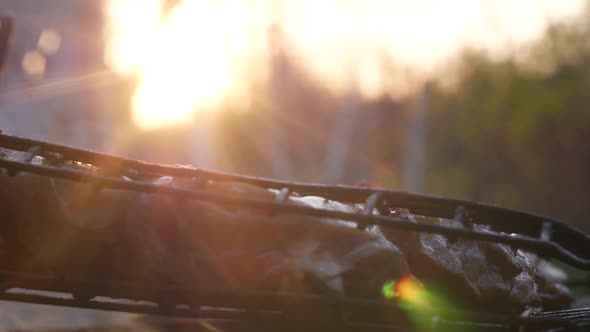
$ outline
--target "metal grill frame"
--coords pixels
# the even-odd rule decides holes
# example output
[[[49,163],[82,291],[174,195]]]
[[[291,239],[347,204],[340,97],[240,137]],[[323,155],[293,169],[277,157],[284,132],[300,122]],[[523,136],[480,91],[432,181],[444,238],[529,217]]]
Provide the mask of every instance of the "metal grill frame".
[[[549,258],[555,258],[580,269],[590,270],[590,237],[568,225],[542,216],[468,201],[392,191],[343,186],[333,186],[288,182],[208,171],[181,166],[170,166],[145,162],[36,140],[0,134],[0,148],[25,152],[21,161],[0,157],[0,169],[5,169],[7,175],[18,176],[21,172],[94,184],[97,189],[106,188],[170,195],[180,200],[195,199],[230,206],[243,206],[264,210],[277,216],[285,213],[338,219],[356,222],[360,230],[372,225],[416,232],[436,233],[455,238],[465,238],[503,243]],[[154,301],[155,305],[103,302],[92,297],[107,296],[114,298],[125,298],[136,285],[115,281],[79,279],[66,276],[28,275],[12,271],[0,270],[0,282],[5,290],[17,287],[73,294],[70,299],[41,295],[1,292],[0,299],[88,308],[191,317],[202,317],[201,305],[240,308],[246,311],[208,313],[206,317],[236,319],[260,317],[260,310],[277,310],[288,313],[297,308],[306,308],[311,304],[329,307],[334,313],[331,322],[337,326],[358,327],[364,330],[401,330],[393,326],[348,321],[343,313],[350,312],[370,312],[387,308],[399,310],[397,303],[318,295],[282,294],[257,291],[215,291],[163,288],[145,300]],[[516,326],[568,328],[573,320],[588,321],[590,314],[587,309],[582,312],[526,317],[503,314],[468,312],[432,311],[437,323],[453,324],[452,317],[462,317],[454,323],[483,324],[489,328],[512,329]],[[155,185],[140,178],[165,175],[197,179],[198,181],[234,181],[252,184],[260,187],[279,190],[277,198],[273,201],[208,192],[202,189],[182,189]],[[497,232],[482,232],[467,228],[412,223],[404,218],[388,215],[389,208],[407,208],[414,214],[460,220],[467,215],[478,223],[491,225]],[[361,214],[307,207],[287,203],[289,196],[295,194],[314,195],[337,201],[365,204]],[[108,170],[109,175],[100,175],[57,166],[33,164],[32,160],[37,154],[51,160],[72,161],[90,164]],[[188,306],[177,306],[184,302],[197,301]],[[131,175],[135,180],[122,179],[122,175]]]
[[[287,213],[345,220],[358,223],[359,228],[375,225],[403,230],[442,234],[448,236],[504,243],[550,258],[555,258],[578,268],[590,271],[590,236],[564,223],[542,216],[475,202],[395,191],[344,186],[334,186],[289,182],[209,171],[196,168],[179,167],[150,163],[39,141],[1,134],[0,147],[26,152],[24,160],[17,161],[0,158],[0,168],[6,169],[9,175],[16,175],[21,172],[90,183],[100,187],[170,195],[182,199],[196,199],[224,205],[245,206],[269,210],[276,214]],[[220,194],[198,189],[184,189],[159,186],[150,182],[125,180],[120,177],[133,172],[138,172],[145,175],[175,176],[217,181],[233,181],[247,183],[266,188],[281,190],[274,202],[254,198]],[[497,232],[492,233],[454,227],[411,223],[404,218],[372,214],[373,210],[382,204],[392,207],[408,208],[414,214],[453,219],[458,209],[463,210],[478,223],[491,225]],[[366,204],[363,213],[351,213],[287,204],[287,199],[292,192],[301,195],[317,195],[331,200]],[[103,176],[76,170],[29,163],[36,154],[51,158],[57,156],[64,159],[108,168],[119,176]]]

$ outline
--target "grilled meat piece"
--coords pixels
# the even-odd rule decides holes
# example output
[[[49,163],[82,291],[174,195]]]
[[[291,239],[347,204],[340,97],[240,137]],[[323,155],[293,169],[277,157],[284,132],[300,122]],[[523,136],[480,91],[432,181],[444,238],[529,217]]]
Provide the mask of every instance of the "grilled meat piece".
[[[503,244],[465,239],[451,239],[439,234],[420,233],[394,230],[384,230],[385,235],[403,251],[413,274],[426,284],[440,292],[448,294],[461,294],[461,296],[452,296],[458,301],[470,304],[485,305],[491,304],[498,307],[516,307],[521,308],[526,305],[539,303],[539,299],[532,266],[525,257],[519,254],[508,246]],[[426,223],[457,227],[464,227],[461,222],[451,220],[410,215],[407,210],[399,210],[400,215],[413,223]],[[472,224],[473,229],[484,232],[491,232],[491,228],[486,225]]]
[[[548,282],[543,284],[539,291],[543,304],[543,308],[546,310],[556,310],[560,309],[567,308],[574,302],[574,297],[571,290],[565,285],[561,283],[552,283]]]
[[[400,277],[409,273],[405,258],[397,248],[378,232],[360,232],[351,223],[314,217],[280,214],[275,211],[262,211],[250,207],[222,206],[212,203],[189,201],[178,203],[167,197],[143,194],[138,206],[129,218],[142,224],[134,227],[139,238],[152,239],[154,245],[144,247],[146,258],[160,257],[164,261],[178,255],[179,251],[195,256],[197,269],[204,265],[209,266],[208,270],[214,272],[213,278],[223,280],[227,287],[244,287],[280,290],[299,290],[323,288],[340,293],[353,293],[366,296],[378,296],[383,283],[391,278]],[[276,198],[276,193],[243,183],[207,182],[199,186],[210,192],[272,200]],[[172,239],[166,239],[162,228],[175,227],[182,238],[176,239],[175,243],[184,243],[185,249],[156,252],[157,248],[173,249],[166,245]],[[292,197],[289,204],[318,204],[320,199]],[[185,180],[173,180],[165,185],[194,189],[195,184]],[[323,207],[337,209],[350,209],[345,205],[325,200]],[[175,258],[179,266],[185,266],[186,258],[180,254],[180,258]],[[357,278],[365,272],[367,267],[373,267],[372,273],[364,278]]]
[[[175,200],[171,196],[97,188],[93,185],[32,175],[20,175],[15,177],[0,176],[0,207],[5,221],[0,227],[12,255],[5,260],[13,269],[28,272],[44,272],[114,280],[130,280],[151,285],[171,284],[207,288],[324,292],[377,297],[385,280],[405,276],[409,271],[405,258],[397,248],[378,232],[360,232],[352,225],[337,220],[281,214],[243,206],[231,206],[195,200]],[[204,189],[209,192],[271,200],[276,198],[277,193],[242,183],[216,182],[201,183],[185,178],[161,177],[149,180],[161,186]],[[100,168],[78,163],[59,165],[85,172],[104,172]],[[289,204],[318,204],[321,199],[292,197]],[[349,209],[346,205],[325,200],[324,206],[336,209]],[[9,157],[18,159],[23,156],[17,153]],[[36,163],[48,162],[37,157]]]
[[[540,303],[536,274],[529,260],[509,246],[497,243],[450,238],[437,234],[421,233],[371,227],[364,231],[357,230],[355,222],[289,214],[257,207],[189,199],[178,199],[165,195],[98,188],[90,183],[82,183],[31,175],[23,175],[15,177],[0,176],[0,210],[5,221],[0,224],[4,253],[3,262],[18,271],[60,273],[89,277],[128,280],[154,285],[169,284],[207,288],[252,289],[333,293],[365,297],[380,297],[383,284],[412,273],[430,289],[451,295],[454,300],[468,304],[521,309],[526,306]],[[202,190],[227,196],[255,198],[270,201],[277,200],[278,192],[239,182],[199,181],[190,178],[154,177],[144,176],[140,181],[150,181],[158,186]],[[291,194],[286,204],[354,213],[361,212],[365,206],[340,203],[319,197]],[[489,226],[471,223],[464,225],[459,221],[410,215],[407,210],[399,210],[400,215],[410,222],[472,228],[481,232],[492,232]],[[74,169],[82,172],[104,174],[106,170],[82,163],[52,161],[54,166]],[[542,282],[544,294],[550,294],[561,305],[567,302],[567,288]],[[21,160],[24,153],[0,150],[0,156]],[[32,163],[44,164],[49,162],[36,155]]]

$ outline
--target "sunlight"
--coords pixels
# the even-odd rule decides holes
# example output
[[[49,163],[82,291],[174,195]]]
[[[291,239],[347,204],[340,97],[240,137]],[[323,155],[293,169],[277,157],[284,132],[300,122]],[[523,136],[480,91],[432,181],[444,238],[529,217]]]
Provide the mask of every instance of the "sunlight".
[[[107,12],[110,18],[112,37],[107,59],[115,69],[123,73],[136,73],[140,80],[132,102],[134,122],[141,128],[147,129],[181,123],[190,118],[194,112],[214,109],[229,100],[235,103],[246,103],[251,82],[265,74],[263,65],[256,67],[257,63],[263,63],[266,50],[265,19],[259,8],[236,1],[183,1],[164,16],[161,1],[151,1],[147,4],[142,1],[128,0],[111,0]],[[124,20],[133,12],[131,20]]]
[[[145,63],[145,59],[155,47],[154,40],[154,36],[157,32],[159,23],[163,8],[163,0],[113,0],[108,2],[105,10],[108,20],[107,30],[108,28],[109,41],[106,56],[106,63],[118,71],[125,74],[134,73],[141,70]]]
[[[168,10],[164,9],[165,0],[109,0],[106,5],[108,45],[105,62],[118,72],[139,78],[139,82],[132,101],[134,123],[145,129],[182,123],[192,119],[195,113],[215,110],[228,105],[239,110],[251,102],[253,86],[264,87],[272,70],[271,58],[278,47],[285,48],[287,55],[313,79],[337,94],[347,94],[357,90],[365,98],[376,98],[383,95],[398,95],[410,92],[421,82],[415,78],[431,76],[455,54],[465,47],[484,49],[501,55],[514,50],[514,46],[531,41],[541,35],[551,20],[568,18],[579,12],[584,4],[583,0],[563,2],[547,0],[514,2],[499,0],[486,2],[465,0],[443,1],[404,1],[370,0],[365,1],[261,0],[246,2],[234,0],[181,0]],[[409,67],[416,75],[404,75]]]

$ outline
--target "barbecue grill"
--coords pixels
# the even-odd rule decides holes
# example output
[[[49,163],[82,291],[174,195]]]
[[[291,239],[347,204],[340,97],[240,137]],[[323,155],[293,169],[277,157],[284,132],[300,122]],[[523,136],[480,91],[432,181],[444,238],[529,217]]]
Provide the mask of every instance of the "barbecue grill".
[[[20,152],[23,157],[19,160],[0,157],[1,176],[18,176],[24,173],[91,184],[97,192],[105,188],[167,195],[180,202],[184,200],[201,200],[225,206],[244,206],[275,215],[290,214],[332,218],[355,222],[361,230],[371,225],[417,232],[437,233],[454,238],[465,238],[502,243],[585,270],[590,270],[590,237],[568,225],[542,216],[466,201],[385,190],[343,186],[330,186],[287,182],[215,172],[183,166],[171,166],[149,163],[35,140],[0,134],[0,148]],[[245,290],[194,289],[161,284],[158,289],[138,298],[142,285],[130,281],[81,278],[77,276],[22,272],[0,263],[1,292],[0,299],[4,300],[201,319],[215,320],[270,330],[412,331],[414,327],[395,299],[378,301],[352,297]],[[479,330],[486,331],[581,331],[590,328],[590,308],[518,313],[453,310],[446,308],[433,308],[422,314],[426,329],[434,331]],[[203,189],[184,189],[158,186],[142,179],[165,175],[192,178],[201,181],[237,181],[279,191],[276,200],[271,202],[253,198],[209,192]],[[494,232],[482,232],[467,228],[456,228],[438,225],[410,223],[407,219],[393,213],[393,208],[405,208],[415,214],[459,220],[468,218],[493,226]],[[331,200],[364,205],[363,212],[353,213],[286,204],[288,197],[295,194],[321,196]],[[87,163],[106,169],[106,173],[94,174],[73,169],[32,162],[37,155],[59,163],[68,162]]]

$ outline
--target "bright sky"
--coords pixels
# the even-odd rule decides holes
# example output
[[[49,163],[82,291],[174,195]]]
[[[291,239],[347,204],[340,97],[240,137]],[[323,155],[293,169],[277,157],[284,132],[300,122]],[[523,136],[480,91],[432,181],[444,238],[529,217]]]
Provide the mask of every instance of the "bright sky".
[[[282,47],[314,78],[337,93],[345,93],[357,88],[366,98],[391,92],[390,74],[384,68],[384,62],[391,60],[398,66],[407,66],[420,73],[427,74],[444,65],[451,56],[466,46],[486,49],[498,54],[540,37],[550,21],[571,19],[583,11],[587,2],[583,0],[317,0],[223,0],[180,0],[166,18],[163,12],[163,0],[109,0],[106,5],[111,42],[106,59],[113,68],[125,74],[139,75],[140,81],[133,103],[137,124],[147,128],[182,121],[198,109],[213,108],[221,102],[246,103],[249,97],[248,86],[268,79],[270,57],[274,49],[270,28],[278,26],[284,40]],[[164,108],[176,111],[161,112]]]
[[[440,0],[423,0],[419,1],[385,1],[391,8],[387,11],[398,13],[391,17],[388,30],[383,28],[384,40],[389,40],[392,53],[408,62],[428,66],[452,54],[465,45],[469,45],[499,51],[510,43],[517,44],[540,37],[549,22],[561,19],[569,20],[584,9],[586,0]],[[378,14],[380,5],[376,4],[374,10]]]
[[[303,59],[312,63],[312,71],[319,71],[321,76],[335,79],[331,83],[345,82],[339,74],[346,68],[358,69],[358,73],[349,73],[362,82],[363,75],[379,80],[377,72],[382,71],[379,65],[380,57],[385,53],[397,62],[422,72],[429,72],[465,46],[485,49],[498,53],[513,49],[513,46],[528,42],[541,36],[550,21],[572,19],[583,10],[586,0],[417,0],[412,1],[394,0],[341,1],[335,0],[294,0],[284,2],[284,25],[287,34],[293,41],[295,51],[301,54]],[[379,86],[379,81],[367,84]]]

